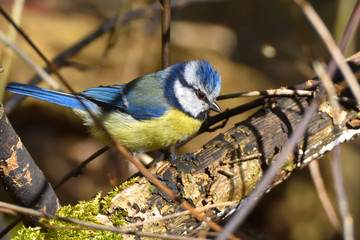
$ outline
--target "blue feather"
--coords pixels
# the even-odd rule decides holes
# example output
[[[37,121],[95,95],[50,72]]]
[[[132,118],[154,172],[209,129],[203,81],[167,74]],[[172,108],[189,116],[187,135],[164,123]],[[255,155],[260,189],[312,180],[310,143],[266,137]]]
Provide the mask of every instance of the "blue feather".
[[[7,91],[28,96],[43,100],[60,105],[64,106],[78,109],[85,110],[84,106],[80,102],[74,95],[69,94],[51,90],[47,89],[40,88],[32,85],[28,85],[15,82],[12,82],[7,85],[6,90]],[[78,96],[88,108],[91,109],[94,107],[94,104],[88,100],[84,99],[85,98]]]
[[[159,117],[169,108],[163,104],[159,104],[155,106],[153,104],[158,101],[162,97],[157,95],[147,96],[138,90],[139,87],[128,90],[126,95],[123,95],[124,84],[111,85],[113,86],[92,88],[80,93],[79,97],[91,110],[96,105],[102,106],[104,111],[111,111],[115,109],[127,113],[140,120],[146,120]],[[85,110],[83,106],[74,95],[41,88],[36,86],[29,85],[13,82],[12,82],[7,85],[6,91],[7,91],[28,96],[60,105],[81,110]],[[138,96],[144,96],[146,101],[139,101]],[[124,101],[125,98],[126,104]]]
[[[220,92],[221,82],[221,78],[219,72],[215,70],[214,69],[207,61],[203,60],[199,60],[200,64],[198,69],[196,73],[203,81],[205,87],[208,92],[215,92],[219,93]]]
[[[162,116],[165,111],[170,108],[163,97],[162,90],[158,87],[159,91],[151,91],[152,87],[147,85],[152,84],[157,84],[158,79],[147,76],[147,81],[143,81],[145,78],[140,78],[135,80],[129,84],[120,84],[109,86],[103,86],[89,89],[81,93],[81,95],[88,99],[96,102],[105,104],[105,107],[113,108],[127,113],[140,120],[148,120]]]
[[[151,107],[146,108],[144,107],[133,106],[131,108],[127,108],[126,111],[126,112],[130,114],[135,118],[141,120],[147,120],[160,117],[162,116],[164,112],[168,110],[168,109],[159,108]]]
[[[107,104],[108,105],[113,106],[117,108],[124,109],[124,103],[122,98],[123,90],[125,85],[123,84],[116,84],[118,85],[106,86],[102,86],[94,88],[91,88],[82,92],[81,91],[81,95],[90,100]]]

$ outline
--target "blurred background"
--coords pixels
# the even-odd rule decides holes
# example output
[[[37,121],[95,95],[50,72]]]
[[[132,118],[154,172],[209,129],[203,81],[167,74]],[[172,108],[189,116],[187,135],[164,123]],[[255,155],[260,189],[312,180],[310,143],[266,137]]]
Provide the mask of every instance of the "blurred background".
[[[312,59],[329,61],[329,54],[317,35],[295,4],[289,0],[276,1],[260,0],[236,0],[196,3],[172,10],[170,64],[196,59],[207,59],[222,75],[222,94],[289,86],[306,81],[314,75],[310,66]],[[108,33],[94,41],[70,60],[82,65],[81,70],[72,66],[61,68],[60,72],[77,92],[91,87],[127,82],[135,78],[161,69],[161,16],[150,12],[147,17],[138,18],[119,27],[115,44],[104,58],[109,37]],[[58,182],[65,174],[104,145],[88,136],[86,129],[70,109],[29,98],[7,116],[34,159],[52,184]],[[98,28],[104,21],[115,16],[146,7],[159,1],[101,0],[27,0],[24,5],[20,25],[50,60]],[[246,223],[246,229],[262,236],[266,239],[341,239],[330,224],[316,194],[308,169],[304,169],[295,173],[289,179],[266,195]],[[135,173],[136,169],[118,157],[116,153],[109,151],[89,164],[83,174],[69,181],[56,191],[62,205],[76,203],[80,200],[88,200],[100,191],[105,193]],[[342,145],[344,176],[358,239],[360,238],[359,173],[359,139]],[[357,1],[352,0],[310,1],[338,42]],[[5,69],[7,81],[28,82],[35,73],[15,54],[12,58],[11,69]],[[230,119],[225,128],[213,133],[202,134],[180,149],[179,153],[194,151],[219,133],[224,131],[254,112],[250,111]],[[319,163],[334,204],[336,205],[330,170],[330,161],[325,157]],[[15,43],[41,65],[45,65],[24,40],[18,37]],[[220,102],[221,109],[226,109],[251,101],[251,97]],[[344,56],[355,54],[359,47],[356,34]],[[9,25],[5,19],[0,18],[0,30],[6,34],[9,30]],[[1,4],[9,14],[15,1],[3,0]],[[0,229],[10,221],[8,216],[0,216]],[[2,65],[6,57],[5,48],[1,42],[0,49]],[[11,201],[1,189],[0,200]],[[46,83],[40,83],[41,87],[50,88]],[[5,103],[10,94],[3,99]]]

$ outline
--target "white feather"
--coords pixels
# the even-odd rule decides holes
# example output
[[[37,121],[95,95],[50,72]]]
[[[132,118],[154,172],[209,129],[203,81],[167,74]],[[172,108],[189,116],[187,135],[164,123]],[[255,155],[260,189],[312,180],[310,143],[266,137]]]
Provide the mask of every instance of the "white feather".
[[[194,88],[199,90],[205,94],[207,94],[207,93],[204,87],[200,78],[197,74],[197,73],[199,66],[199,62],[197,61],[191,61],[187,63],[184,70],[184,78],[185,80],[189,85],[194,87]]]
[[[203,101],[199,100],[195,93],[193,89],[183,86],[178,79],[176,79],[174,85],[175,95],[179,102],[182,108],[192,116],[197,117],[200,113],[209,109],[209,106]]]

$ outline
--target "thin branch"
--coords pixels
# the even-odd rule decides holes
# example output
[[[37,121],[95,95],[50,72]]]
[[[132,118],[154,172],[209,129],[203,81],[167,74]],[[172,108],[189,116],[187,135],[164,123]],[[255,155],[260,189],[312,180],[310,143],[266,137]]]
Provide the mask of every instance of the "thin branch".
[[[60,74],[57,70],[56,66],[47,59],[46,57],[35,44],[26,34],[11,18],[3,9],[0,5],[0,12],[17,30],[20,34],[26,41],[37,53],[47,65],[47,66],[59,79],[65,86],[74,96],[77,99],[84,109],[86,111],[99,129],[99,130],[103,132],[107,138],[113,144],[111,145],[115,145],[116,141],[111,135],[105,127],[102,121],[97,117],[95,115],[85,103],[81,97],[76,93],[68,82]],[[42,71],[42,74],[46,72],[41,69],[37,69]]]
[[[334,208],[329,198],[329,196],[327,192],[320,172],[319,165],[318,161],[312,161],[309,165],[310,173],[316,189],[318,196],[331,224],[334,228],[335,230],[340,231],[341,229],[341,225]]]
[[[202,125],[200,129],[197,134],[200,134],[204,132],[208,132],[211,126],[212,126],[224,120],[228,119],[233,116],[240,114],[254,108],[261,106],[274,100],[275,100],[275,97],[263,97],[250,102],[231,109],[227,109],[227,110],[215,115],[208,118],[206,120]]]
[[[332,171],[333,175],[334,183],[337,199],[339,209],[342,220],[343,232],[343,236],[345,240],[355,240],[354,229],[354,221],[350,211],[346,193],[343,179],[341,159],[341,155],[339,147],[336,147],[333,152]]]
[[[86,227],[80,230],[96,230],[109,231],[123,234],[139,236],[140,237],[160,238],[163,239],[183,239],[181,240],[196,239],[194,238],[185,237],[177,236],[171,236],[167,235],[150,233],[130,231],[124,227],[111,227],[99,224],[79,220],[70,218],[65,218],[39,211],[29,208],[22,207],[0,201],[0,208],[10,209],[18,213],[24,214],[26,215],[35,216],[40,218],[53,219]],[[71,227],[66,229],[72,229]],[[200,238],[195,238],[198,239]]]
[[[170,32],[171,12],[171,0],[160,0],[162,15],[162,26],[161,30],[162,38],[162,68],[167,68],[170,64]]]
[[[217,100],[222,100],[235,98],[242,97],[264,96],[272,96],[270,97],[279,96],[304,96],[308,97],[313,95],[313,91],[303,90],[295,90],[284,88],[280,88],[278,89],[271,89],[260,91],[253,91],[236,93],[230,94],[222,95],[217,98]]]
[[[27,54],[22,51],[14,44],[1,32],[0,33],[0,40],[6,45],[14,50],[20,57],[20,58],[24,60],[24,62],[28,64],[38,75],[50,85],[56,89],[60,89],[60,85],[45,71],[31,60],[31,59]],[[1,10],[1,5],[0,8]]]
[[[317,32],[322,39],[339,68],[344,75],[345,79],[347,82],[358,103],[360,104],[360,87],[348,64],[346,63],[341,51],[337,46],[329,31],[321,19],[310,4],[303,0],[293,0],[298,4]]]
[[[2,230],[1,229],[0,235],[0,239],[1,239],[8,233],[18,224],[22,221],[21,220],[20,218],[17,218],[14,220],[9,224]]]
[[[338,204],[342,220],[343,230],[343,235],[345,240],[354,240],[354,233],[353,218],[350,212],[349,208],[349,204],[346,195],[343,179],[341,161],[341,155],[339,147],[336,147],[333,152],[332,165],[332,170],[334,178],[334,184],[338,201]],[[325,68],[321,64],[314,62],[314,69],[317,74],[322,82],[323,86],[326,91],[328,96],[332,114],[333,115],[334,129],[336,134],[339,130],[341,119],[341,113],[340,106],[335,97],[336,95],[336,91],[334,86],[330,78],[325,71]]]
[[[343,52],[345,49],[351,38],[358,28],[359,27],[360,19],[360,2],[358,1],[357,3],[346,27],[343,35],[341,40],[339,44],[339,49]],[[337,68],[336,65],[335,61],[332,59],[329,64],[328,69],[329,75],[330,75],[334,74]]]
[[[192,213],[188,210],[187,210],[172,214],[157,218],[149,220],[139,222],[135,223],[131,223],[124,226],[125,228],[129,228],[136,227],[144,225],[166,220],[174,218],[185,215],[191,214]],[[223,202],[219,203],[211,204],[207,206],[201,207],[196,208],[196,210],[201,211],[203,211],[214,208],[226,206],[235,206],[236,202],[232,201],[227,201],[229,202]]]
[[[4,10],[0,5],[0,12],[7,20],[17,31],[35,51],[44,61],[46,64],[51,70],[53,72],[59,77],[59,75],[55,66],[55,65],[50,62],[40,50],[27,35],[22,29]]]
[[[5,96],[5,87],[9,76],[13,58],[13,51],[8,47],[7,47],[3,49],[3,50],[1,62],[2,67],[7,70],[2,74],[0,76],[0,101],[3,101]],[[12,7],[12,11],[11,15],[13,16],[15,22],[19,23],[21,22],[22,14],[24,6],[24,0],[16,0],[13,5]],[[15,29],[11,27],[9,27],[8,34],[8,38],[13,44],[16,40],[17,35]]]
[[[325,70],[325,66],[321,63],[316,61],[313,63],[313,67],[316,74],[319,78],[320,79],[329,99],[329,102],[332,109],[332,112],[334,121],[335,129],[338,129],[339,125],[341,121],[340,117],[341,111],[339,101],[338,103],[336,95],[337,96],[335,88],[334,83],[332,82],[330,77]]]
[[[109,146],[105,146],[103,147],[94,153],[89,157],[78,165],[78,166],[74,168],[69,172],[57,183],[52,187],[55,189],[56,189],[60,187],[71,178],[74,177],[75,177],[82,173],[86,165],[111,148]]]
[[[353,218],[350,211],[345,189],[343,181],[342,169],[341,164],[341,155],[339,147],[335,147],[333,154],[332,165],[332,170],[334,178],[334,184],[338,201],[338,204],[342,220],[343,230],[343,236],[345,240],[351,240],[355,239],[354,234]],[[340,106],[335,97],[336,95],[336,91],[334,86],[330,78],[325,71],[325,68],[319,64],[314,64],[314,68],[322,83],[327,93],[333,116],[334,126],[334,130],[336,134],[339,130],[341,119],[341,113]],[[351,73],[354,79],[356,77]],[[351,90],[354,91],[354,89]]]

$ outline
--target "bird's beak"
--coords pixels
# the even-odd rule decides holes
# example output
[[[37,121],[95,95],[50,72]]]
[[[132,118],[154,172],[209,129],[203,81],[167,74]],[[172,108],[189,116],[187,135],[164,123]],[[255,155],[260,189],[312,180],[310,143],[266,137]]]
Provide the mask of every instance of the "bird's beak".
[[[217,112],[221,112],[221,110],[217,103],[215,102],[210,105],[210,109]]]

